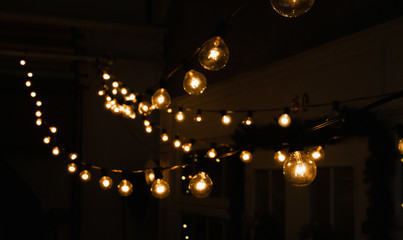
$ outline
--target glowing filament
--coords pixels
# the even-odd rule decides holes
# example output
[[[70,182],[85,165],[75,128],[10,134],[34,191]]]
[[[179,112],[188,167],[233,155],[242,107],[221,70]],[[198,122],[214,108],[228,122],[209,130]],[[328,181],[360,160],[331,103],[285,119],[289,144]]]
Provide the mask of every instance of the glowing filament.
[[[195,89],[199,87],[201,83],[199,79],[197,78],[192,78],[191,83],[190,82],[191,87]]]
[[[201,191],[205,189],[206,187],[206,183],[204,181],[200,181],[198,182],[197,182],[196,186],[196,190]]]
[[[210,52],[209,56],[207,57],[210,59],[217,60],[220,53],[220,52],[214,49],[213,48]]]
[[[295,176],[299,176],[303,177],[304,176],[306,172],[306,168],[305,165],[301,164],[298,164],[295,169]]]

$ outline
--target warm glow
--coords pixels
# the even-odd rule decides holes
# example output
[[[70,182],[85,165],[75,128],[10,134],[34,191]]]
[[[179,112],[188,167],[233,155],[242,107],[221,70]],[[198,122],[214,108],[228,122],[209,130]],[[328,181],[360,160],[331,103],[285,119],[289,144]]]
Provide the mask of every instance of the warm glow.
[[[178,112],[175,117],[177,121],[182,122],[184,120],[185,116],[183,112],[182,111],[178,111]]]
[[[206,189],[206,183],[204,181],[200,181],[196,183],[196,190],[201,191]]]
[[[187,224],[183,224],[183,228],[187,228]]]
[[[108,176],[103,176],[99,181],[99,183],[100,187],[104,190],[108,190],[112,188],[113,183],[112,179]]]
[[[277,162],[282,163],[286,160],[287,154],[285,152],[281,151],[277,151],[274,156],[274,158]]]
[[[209,196],[212,190],[213,184],[213,183],[210,177],[204,172],[199,172],[199,173],[192,177],[192,178],[189,183],[188,187],[192,194],[197,197],[199,198],[203,198]]]
[[[36,121],[36,125],[41,126],[42,124],[42,119],[38,118]]]
[[[113,90],[112,88],[112,94],[115,95],[119,92],[118,91],[115,87]]]
[[[171,102],[171,98],[169,94],[164,88],[160,88],[154,93],[151,99],[151,102],[153,106],[157,109],[163,110],[168,108],[170,106]]]
[[[197,114],[194,119],[195,121],[199,123],[202,122],[203,119],[202,118],[201,114]]]
[[[168,197],[170,190],[169,184],[165,181],[161,179],[156,179],[153,183],[150,190],[153,196],[157,198],[162,199]]]
[[[115,80],[112,84],[112,87],[117,88],[119,87],[119,83],[116,81]]]
[[[192,147],[192,143],[186,143],[182,145],[182,147],[183,151],[187,153],[191,151]]]
[[[43,141],[45,144],[49,144],[51,139],[48,135],[47,137],[44,137]]]
[[[41,111],[37,110],[39,111],[36,111],[35,115],[37,116],[35,117],[41,117],[42,115]]]
[[[274,10],[279,14],[285,17],[292,18],[297,17],[305,13],[309,10],[310,10],[313,5],[315,0],[271,0],[271,4]]]
[[[155,178],[155,174],[153,169],[147,169],[144,171],[145,177],[145,179],[148,185],[152,184],[152,182],[153,182]]]
[[[278,124],[282,127],[288,127],[291,123],[291,119],[289,115],[285,113],[284,114],[280,116],[278,120]]]
[[[217,60],[219,55],[220,55],[220,52],[215,49],[212,49],[210,52],[209,56],[208,57],[208,58],[213,60]]]
[[[78,158],[78,155],[75,153],[70,153],[69,156],[70,160],[74,160]]]
[[[32,72],[28,72],[27,75],[28,77],[32,78],[33,77],[33,73]]]
[[[87,170],[82,170],[84,171],[80,172],[80,178],[82,182],[87,182],[91,180],[91,173]]]
[[[167,133],[163,133],[161,136],[161,140],[164,142],[168,141],[169,139],[169,137]]]
[[[231,123],[232,119],[230,115],[223,115],[221,120],[224,125],[229,125]]]
[[[144,126],[150,126],[151,124],[152,123],[148,120],[146,118],[143,122]]]
[[[133,185],[128,181],[129,180],[123,179],[118,186],[118,190],[119,194],[125,197],[129,196],[133,191]]]
[[[36,100],[36,104],[38,107],[42,106],[42,102],[38,100],[37,102]]]
[[[167,111],[167,113],[172,113],[173,112],[172,108],[168,108]]]
[[[151,114],[152,109],[151,106],[152,106],[151,103],[150,103],[146,101],[141,101],[143,102],[140,102],[138,106],[138,110],[139,114],[144,115],[142,116],[146,116],[150,114]]]
[[[181,145],[181,141],[179,139],[175,139],[173,142],[173,146],[176,148],[179,148]]]
[[[314,180],[316,176],[316,164],[312,161],[310,157],[304,153],[299,151],[294,151],[296,152],[292,152],[285,162],[283,166],[283,173],[287,181],[290,182],[293,186],[300,187],[306,186],[310,184]]]
[[[403,154],[403,138],[399,140],[398,148],[401,154]]]
[[[31,81],[26,81],[25,85],[28,87],[30,87],[32,85]]]
[[[185,75],[183,83],[183,87],[186,92],[190,95],[199,95],[203,93],[207,86],[207,81],[204,75],[201,73],[194,70],[189,70]]]
[[[246,163],[251,161],[252,159],[252,154],[248,151],[245,150],[241,152],[240,157],[242,161]]]
[[[53,126],[48,129],[52,132],[50,133],[56,133],[57,132],[57,128]]]
[[[72,163],[68,164],[68,169],[67,167],[68,173],[73,174],[77,171],[77,167],[75,163]]]
[[[248,116],[245,120],[242,121],[243,124],[247,126],[249,126],[253,124],[254,122],[252,118],[253,117]]]
[[[105,91],[103,90],[99,90],[98,93],[99,96],[101,96],[105,95]]]
[[[36,92],[32,92],[31,91],[30,96],[34,98],[35,96],[36,98]]]
[[[121,90],[121,94],[124,95],[125,95],[129,92],[128,91],[126,88],[122,88]]]
[[[210,158],[215,158],[217,155],[217,153],[215,149],[214,148],[210,149],[207,153],[207,156]]]
[[[102,76],[104,80],[108,80],[112,77],[107,73],[103,73],[103,76]]]
[[[136,115],[133,111],[129,116],[129,118],[134,119],[136,118]]]
[[[52,154],[55,156],[58,156],[60,153],[60,149],[58,147],[54,147],[52,150]]]
[[[150,124],[148,127],[147,125],[145,129],[147,133],[151,133],[152,131],[152,127]]]
[[[22,66],[26,65],[26,61],[22,59],[20,61],[20,65]]]
[[[125,97],[125,98],[127,101],[131,101],[135,102],[136,98],[136,95],[134,93],[130,93],[132,94],[128,94],[130,95]]]
[[[228,62],[229,58],[229,50],[227,46],[222,38],[218,36],[215,36],[206,41],[203,45],[198,54],[198,58],[199,62],[205,69],[213,71],[217,71],[225,67]]]
[[[308,153],[312,158],[313,160],[317,161],[323,159],[325,154],[324,150],[322,146],[318,146],[316,147],[312,147],[308,152]]]

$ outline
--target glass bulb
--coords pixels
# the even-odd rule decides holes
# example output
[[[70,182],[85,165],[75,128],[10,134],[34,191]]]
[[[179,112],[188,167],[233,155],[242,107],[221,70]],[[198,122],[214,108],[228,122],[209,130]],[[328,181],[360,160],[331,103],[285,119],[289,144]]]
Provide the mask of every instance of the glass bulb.
[[[212,148],[207,152],[207,156],[210,158],[215,158],[217,155],[217,151],[213,148]]]
[[[112,94],[115,95],[119,92],[118,91],[115,87],[113,90],[112,88]]]
[[[50,133],[56,133],[57,132],[57,128],[53,126],[48,129],[52,132]]]
[[[75,153],[70,153],[69,156],[70,160],[72,160],[72,161],[78,158],[78,155]]]
[[[148,185],[152,184],[155,179],[155,177],[154,170],[152,169],[147,169],[143,172],[145,173],[145,178],[146,182]]]
[[[299,187],[303,187],[308,185],[315,179],[317,171],[315,162],[307,155],[300,151],[292,152],[284,163],[283,168],[283,173],[287,181],[289,182],[294,186]]]
[[[223,115],[221,119],[222,123],[222,124],[227,125],[229,125],[231,123],[232,119],[230,115],[224,114],[226,115]]]
[[[253,119],[251,119],[253,118],[249,116],[244,120],[243,119],[242,124],[248,126],[255,124],[254,123]]]
[[[37,117],[41,117],[42,116],[42,112],[38,110],[38,112],[37,110],[35,114],[36,116]]]
[[[318,147],[313,147],[310,149],[309,149],[308,153],[311,158],[316,161],[321,160],[323,159],[325,154],[324,150],[322,146],[316,146]]]
[[[403,138],[399,140],[398,148],[401,154],[403,154]]]
[[[205,69],[213,71],[217,71],[225,67],[228,62],[229,58],[229,50],[223,39],[219,36],[215,36],[206,41],[202,46],[198,54],[198,58],[199,62]]]
[[[79,175],[82,182],[89,182],[91,179],[91,174],[88,170],[85,170],[81,171]]]
[[[152,184],[150,189],[153,196],[160,199],[163,199],[169,196],[170,190],[169,184],[165,181],[161,179],[156,179]]]
[[[31,81],[26,81],[25,85],[28,87],[30,87],[32,85]]]
[[[199,95],[203,93],[207,86],[207,81],[205,77],[202,73],[199,72],[194,70],[189,70],[185,75],[183,83],[183,87],[186,92],[190,95]]]
[[[292,17],[297,17],[305,13],[309,10],[310,10],[314,3],[314,0],[271,0],[271,4],[274,10],[279,14],[285,17],[294,18]]]
[[[288,154],[286,152],[282,151],[277,151],[274,156],[274,158],[277,162],[281,163],[285,163],[284,162],[286,159]]]
[[[188,142],[190,143],[186,143],[182,145],[182,150],[187,153],[191,151],[192,149],[192,143]]]
[[[37,102],[36,100],[36,104],[38,107],[42,106],[42,102],[38,100]]]
[[[22,59],[20,61],[20,65],[22,66],[26,65],[26,61]]]
[[[133,186],[128,180],[124,179],[119,183],[118,187],[118,191],[120,195],[126,197],[130,195],[133,191]]]
[[[188,187],[191,192],[195,197],[200,198],[204,198],[210,195],[211,192],[213,187],[213,183],[210,177],[204,172],[199,172],[199,173],[193,176],[189,183]]]
[[[176,120],[180,122],[182,122],[184,120],[185,116],[183,112],[184,111],[178,111],[176,115],[175,116]]]
[[[67,169],[68,173],[73,174],[77,171],[77,165],[75,163],[72,163],[68,164],[68,165]]]
[[[117,81],[113,81],[115,82],[112,82],[112,87],[117,88],[119,87],[119,83]]]
[[[146,101],[141,101],[143,102],[140,102],[138,106],[138,110],[139,114],[144,115],[142,116],[147,116],[151,114],[152,110],[151,105],[152,104]]]
[[[151,133],[152,131],[152,126],[150,125],[148,126],[146,126],[145,130],[147,133]]]
[[[179,139],[175,139],[173,142],[173,146],[176,148],[182,147],[181,146],[181,141]]]
[[[105,91],[103,90],[99,90],[98,93],[99,96],[101,96],[105,95]]]
[[[48,135],[47,137],[44,137],[43,141],[45,144],[49,144],[51,139]]]
[[[251,153],[248,151],[245,150],[241,152],[240,157],[243,162],[247,163],[251,161],[253,157]]]
[[[163,110],[168,108],[171,103],[171,98],[169,94],[164,88],[160,88],[154,93],[151,99],[152,105],[157,109]]]
[[[99,181],[100,187],[104,190],[108,190],[112,188],[113,183],[112,179],[108,176],[103,176]]]
[[[126,88],[122,88],[121,90],[121,94],[124,95],[128,94],[128,90]]]
[[[43,125],[42,124],[42,119],[40,118],[39,117],[36,121],[36,125],[39,126]]]
[[[162,133],[161,137],[161,141],[166,142],[169,140],[169,137],[167,133]]]
[[[198,123],[202,122],[203,118],[202,118],[201,114],[197,114],[194,119],[194,121],[198,122]]]
[[[59,147],[55,147],[52,149],[52,153],[54,156],[58,156],[60,153],[60,151]]]
[[[109,80],[111,77],[109,74],[105,72],[104,74],[103,72],[103,76],[102,76],[104,80]]]
[[[127,96],[125,98],[126,101],[131,101],[135,102],[136,100],[136,95],[133,93],[132,93]]]
[[[36,92],[31,92],[30,95],[33,99],[34,98],[36,97]]]
[[[33,73],[32,72],[28,72],[27,75],[30,79],[31,78],[33,77]]]
[[[283,128],[290,126],[291,122],[291,117],[286,113],[285,113],[281,115],[278,120],[278,124],[282,127],[285,127]]]

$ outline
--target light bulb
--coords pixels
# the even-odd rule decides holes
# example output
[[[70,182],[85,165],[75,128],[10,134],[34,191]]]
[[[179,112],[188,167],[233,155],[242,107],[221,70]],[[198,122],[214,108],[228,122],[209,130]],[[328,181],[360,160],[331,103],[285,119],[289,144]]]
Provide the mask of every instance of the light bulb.
[[[79,175],[82,182],[89,182],[91,179],[91,174],[88,170],[85,170],[81,171]]]
[[[48,135],[47,137],[44,137],[43,141],[45,144],[49,144],[51,139]]]
[[[76,173],[77,169],[77,165],[74,163],[70,163],[69,165],[68,163],[67,169],[68,173],[72,174]]]
[[[125,98],[126,101],[131,101],[135,102],[136,100],[136,95],[133,93],[132,93],[127,96]]]
[[[99,96],[101,96],[105,95],[105,90],[99,90],[98,93]]]
[[[199,109],[198,108],[196,116],[194,117],[194,121],[196,121],[198,123],[202,122],[203,118],[202,117],[202,111],[203,110]]]
[[[286,152],[282,151],[277,151],[274,156],[274,158],[277,162],[281,163],[285,163],[284,162],[286,159],[288,154]]]
[[[168,112],[166,113],[170,113],[169,114],[173,112],[172,108],[168,108],[166,111]]]
[[[136,115],[133,111],[129,116],[129,118],[134,119],[136,118]]]
[[[99,183],[100,187],[104,190],[108,190],[112,188],[113,184],[113,183],[112,179],[108,176],[103,176],[99,181]]]
[[[173,142],[173,146],[176,148],[180,148],[181,146],[182,145],[180,140],[179,139],[175,139]]]
[[[118,187],[118,191],[120,195],[126,197],[130,195],[133,191],[133,186],[128,180],[124,179],[119,183]]]
[[[33,99],[34,98],[36,97],[36,92],[31,92],[30,95]]]
[[[30,87],[32,85],[31,81],[26,81],[25,83],[26,87]]]
[[[148,126],[146,126],[145,130],[147,133],[151,133],[152,131],[152,126],[150,125]]]
[[[284,163],[283,168],[283,173],[287,181],[289,182],[294,186],[299,187],[303,187],[308,185],[315,179],[317,171],[315,162],[307,155],[300,151],[292,152]]]
[[[118,93],[118,90],[115,88],[112,89],[112,94],[115,95]]]
[[[223,39],[219,36],[215,36],[206,41],[202,46],[198,54],[198,58],[199,62],[205,69],[213,71],[217,71],[225,67],[228,62],[229,58],[229,50]]]
[[[121,91],[120,91],[122,95],[127,95],[128,91],[126,88],[121,88]]]
[[[42,119],[40,118],[39,117],[36,121],[36,125],[39,126],[43,125],[42,124]]]
[[[37,110],[35,114],[37,118],[38,117],[41,117],[42,116],[42,112],[38,110]]]
[[[27,75],[30,79],[31,78],[33,77],[33,73],[32,72],[28,72]]]
[[[138,110],[139,114],[144,115],[142,116],[147,116],[151,114],[152,110],[151,105],[152,104],[146,101],[141,101],[143,102],[140,102],[138,106]]]
[[[324,150],[322,146],[316,146],[318,147],[313,147],[310,149],[309,149],[308,153],[311,158],[316,161],[321,160],[323,159],[325,154]]]
[[[271,0],[271,4],[274,10],[279,14],[285,17],[294,18],[292,17],[297,17],[305,13],[309,10],[310,10],[314,3],[314,0]]]
[[[153,196],[160,199],[163,199],[169,196],[170,190],[169,184],[165,181],[161,179],[156,179],[152,184],[150,189]]]
[[[210,177],[204,172],[199,172],[199,173],[193,176],[189,183],[188,187],[191,192],[195,197],[200,198],[204,198],[210,195],[211,192],[213,187],[213,183]]]
[[[179,110],[175,116],[175,117],[178,122],[182,122],[185,118],[185,116],[182,110]]]
[[[22,59],[20,61],[20,65],[22,66],[26,65],[26,61]]]
[[[188,142],[190,143],[186,143],[182,145],[182,150],[187,153],[191,151],[192,149],[192,143]]]
[[[204,75],[201,73],[194,70],[189,70],[185,75],[183,83],[183,87],[186,92],[190,95],[199,95],[203,93],[207,86],[207,81]]]
[[[42,102],[38,100],[37,102],[36,100],[36,104],[38,107],[42,106]]]
[[[60,153],[60,151],[59,147],[55,146],[57,147],[55,147],[52,149],[52,153],[54,156],[58,156]]]
[[[105,71],[105,74],[104,72],[102,76],[104,80],[108,80],[112,77],[107,73]]]
[[[286,113],[285,113],[281,115],[278,120],[278,124],[282,127],[285,127],[283,128],[290,126],[291,122],[291,120],[290,116]]]
[[[222,124],[227,125],[229,125],[231,123],[232,119],[230,115],[226,114],[222,116],[221,120]]]
[[[250,126],[254,124],[253,118],[251,116],[247,116],[247,118],[246,119],[242,121],[242,124],[246,126]]]
[[[75,153],[70,153],[69,156],[70,160],[72,160],[72,161],[78,158],[78,155]]]
[[[240,157],[243,162],[247,163],[251,161],[253,157],[251,153],[248,151],[245,150],[241,152]]]
[[[401,154],[403,154],[403,138],[399,140],[398,148]]]
[[[152,184],[155,178],[155,174],[153,169],[147,169],[144,171],[146,183],[149,185]]]
[[[143,122],[144,126],[146,126],[146,127],[151,125],[151,122],[149,120],[145,119]]]
[[[119,87],[119,83],[117,81],[113,81],[115,82],[112,82],[112,87],[117,88]]]
[[[50,133],[56,133],[57,132],[57,128],[53,126],[52,126],[48,129],[52,132]]]
[[[209,151],[208,149],[207,156],[212,159],[216,157],[217,155],[217,151],[213,148],[212,147]]]
[[[163,88],[159,88],[153,95],[151,99],[152,105],[157,109],[163,110],[168,108],[171,103],[171,98],[168,92]]]
[[[166,142],[169,140],[169,137],[167,133],[162,133],[161,136],[161,141]]]

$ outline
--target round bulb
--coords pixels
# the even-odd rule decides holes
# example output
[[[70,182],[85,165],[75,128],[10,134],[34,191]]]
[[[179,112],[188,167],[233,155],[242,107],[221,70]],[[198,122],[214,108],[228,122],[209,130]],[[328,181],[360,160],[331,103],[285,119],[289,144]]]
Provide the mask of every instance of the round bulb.
[[[75,163],[72,163],[68,164],[68,165],[67,169],[68,173],[73,174],[77,171],[77,165]]]
[[[212,148],[207,152],[207,156],[210,158],[215,158],[217,155],[217,153],[215,149],[213,148]]]
[[[169,137],[167,133],[163,133],[161,136],[161,141],[166,142],[169,140]]]
[[[294,18],[292,17],[297,17],[305,13],[309,10],[310,10],[314,3],[314,0],[271,0],[271,4],[274,10],[279,14],[285,17]]]
[[[160,88],[154,93],[151,99],[152,105],[157,109],[163,110],[168,108],[171,103],[171,98],[169,94],[164,88]]]
[[[161,179],[156,179],[152,184],[150,189],[153,196],[160,199],[163,199],[169,196],[170,190],[169,184],[165,181]]]
[[[80,175],[80,178],[82,182],[89,182],[91,179],[91,174],[88,170],[85,170],[81,171],[79,175]]]
[[[227,115],[223,115],[221,119],[221,120],[224,125],[228,125],[230,124],[232,120],[231,116],[226,114]]]
[[[186,143],[182,145],[182,150],[187,153],[191,151],[192,149],[192,143]]]
[[[28,87],[30,87],[32,85],[31,81],[26,81],[25,85]]]
[[[30,95],[33,99],[34,98],[36,97],[36,92],[31,92]]]
[[[147,125],[145,129],[147,133],[151,133],[152,131],[152,127],[150,124],[148,127]]]
[[[253,118],[249,116],[244,120],[243,119],[242,124],[248,126],[255,124],[254,123],[253,119],[251,119]]]
[[[28,77],[32,78],[33,77],[33,73],[32,72],[28,72],[27,75]]]
[[[39,126],[43,125],[42,124],[42,119],[38,118],[36,121],[36,125]]]
[[[142,116],[147,116],[151,114],[152,110],[151,105],[152,104],[146,101],[141,101],[143,102],[140,102],[138,106],[138,110],[139,114],[144,115]]]
[[[55,156],[58,156],[60,153],[60,149],[58,147],[54,147],[52,150],[52,154]]]
[[[115,87],[113,90],[112,88],[112,94],[115,95],[119,92],[118,91]]]
[[[401,154],[403,154],[403,138],[399,140],[399,143],[398,148]]]
[[[99,90],[98,93],[99,96],[101,96],[105,95],[105,91],[103,90]]]
[[[20,65],[22,66],[26,65],[26,61],[22,59],[21,61],[20,59]]]
[[[195,121],[199,123],[202,122],[203,119],[202,118],[201,114],[197,114],[194,119]]]
[[[120,195],[126,197],[130,195],[133,191],[133,186],[128,180],[124,179],[119,183],[118,187],[118,191]]]
[[[41,117],[42,115],[41,111],[37,110],[39,111],[36,111],[35,115],[37,116],[35,117]]]
[[[37,102],[36,100],[36,104],[38,107],[42,106],[42,102],[38,100]]]
[[[181,146],[181,141],[179,139],[175,139],[173,142],[173,146],[176,148],[182,147]]]
[[[146,118],[143,122],[144,126],[150,126],[151,124],[152,123],[148,120]]]
[[[189,70],[185,75],[183,83],[183,87],[186,92],[190,95],[199,95],[203,93],[207,86],[207,81],[204,75],[201,73],[194,70]]]
[[[112,179],[108,176],[103,176],[99,181],[100,187],[104,190],[108,190],[112,188],[113,183]]]
[[[185,116],[183,112],[182,111],[178,111],[176,115],[175,116],[176,120],[180,122],[182,122],[184,120]]]
[[[283,173],[287,181],[289,182],[294,186],[299,187],[303,187],[308,185],[315,179],[317,171],[316,165],[314,161],[307,155],[300,151],[292,152],[284,163],[283,168]]]
[[[129,118],[134,119],[136,118],[136,115],[133,111],[129,116]]]
[[[154,170],[152,169],[147,169],[143,172],[145,173],[145,178],[146,182],[148,185],[152,184],[155,179],[155,177]]]
[[[103,73],[103,76],[102,76],[104,80],[108,80],[112,77],[107,73]]]
[[[205,69],[213,71],[217,71],[225,67],[228,62],[229,58],[229,50],[223,39],[219,36],[215,36],[206,41],[202,46],[198,54],[198,61]]]
[[[213,187],[213,183],[210,177],[204,172],[199,172],[199,173],[193,176],[189,183],[188,187],[191,192],[195,197],[200,198],[204,198],[210,195],[211,192]]]
[[[117,81],[113,81],[115,82],[112,82],[112,87],[117,88],[119,87],[119,83]]]
[[[72,160],[72,161],[78,158],[78,155],[75,153],[70,153],[69,156],[70,160]]]
[[[48,129],[52,132],[50,133],[56,133],[57,132],[57,128],[53,126]]]
[[[253,157],[251,153],[248,151],[245,150],[241,152],[240,157],[243,162],[247,163],[251,161]]]
[[[136,95],[133,93],[129,94],[129,95],[125,97],[126,101],[131,101],[135,102],[136,100]]]
[[[282,127],[285,127],[283,128],[290,126],[291,122],[291,117],[286,113],[285,113],[281,115],[278,120],[278,124]]]
[[[277,151],[274,156],[274,158],[277,162],[281,163],[285,163],[284,162],[286,159],[288,154],[286,152],[282,151]]]
[[[45,144],[49,144],[51,139],[48,135],[47,137],[44,137],[43,141]]]
[[[325,154],[324,150],[322,146],[316,146],[318,147],[314,147],[309,150],[308,153],[311,158],[316,161],[321,160],[323,159]]]
[[[126,88],[122,88],[121,90],[121,94],[124,95],[125,95],[129,92],[128,91]]]

